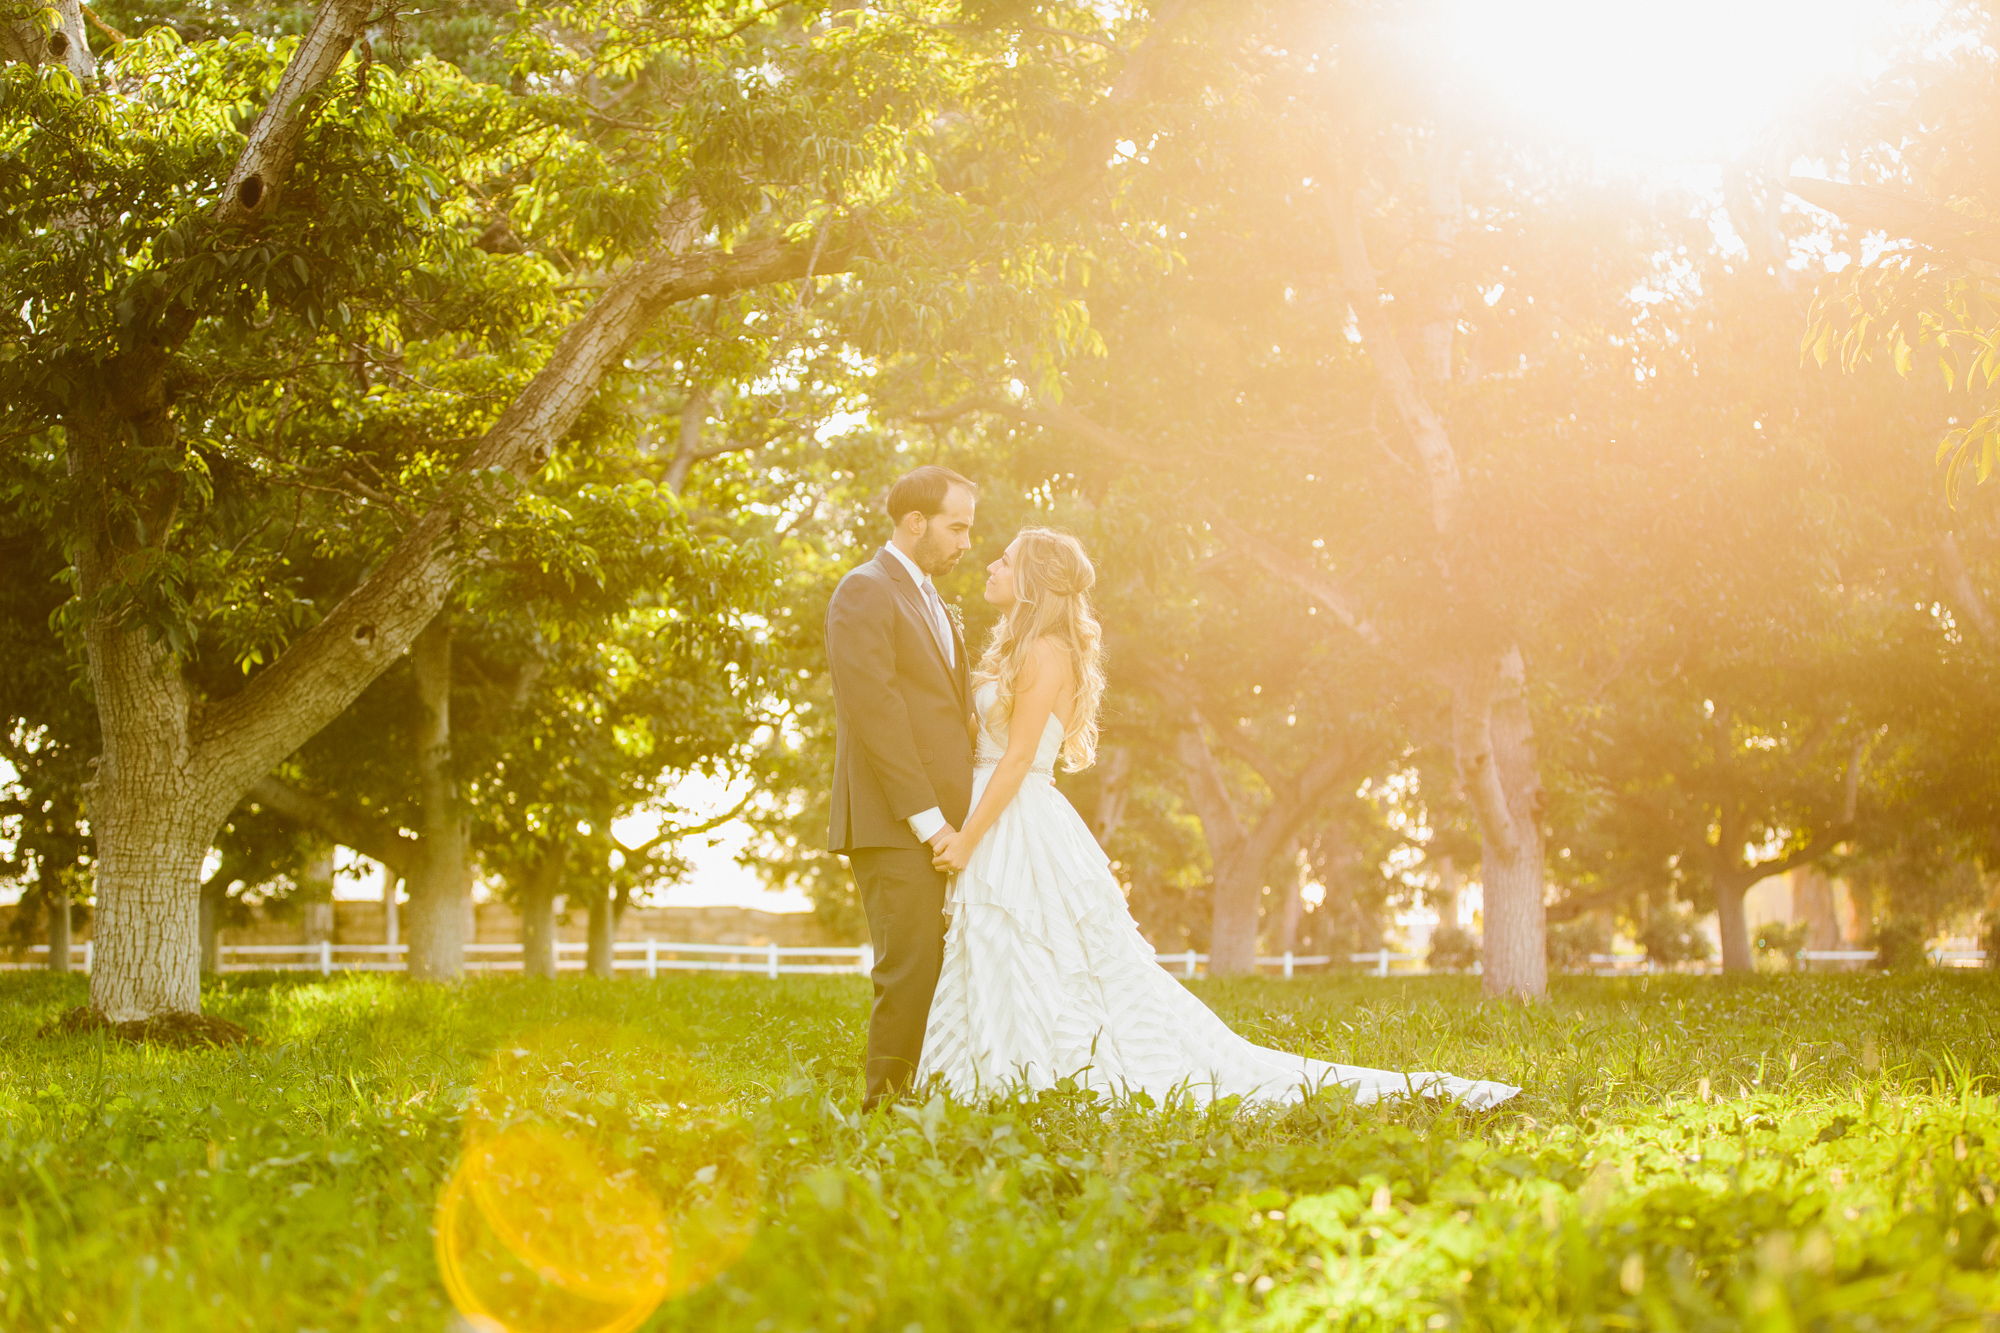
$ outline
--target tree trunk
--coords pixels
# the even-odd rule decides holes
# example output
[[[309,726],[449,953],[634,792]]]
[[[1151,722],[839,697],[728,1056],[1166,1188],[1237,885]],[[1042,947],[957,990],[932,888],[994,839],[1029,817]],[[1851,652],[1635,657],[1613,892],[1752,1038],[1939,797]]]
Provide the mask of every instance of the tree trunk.
[[[410,883],[408,973],[421,980],[456,981],[463,976],[471,888],[468,821],[458,801],[452,766],[450,710],[451,675],[451,630],[448,617],[442,612],[413,641],[410,652],[419,703],[417,758],[423,824],[419,862]]]
[[[613,907],[611,890],[607,887],[594,893],[590,898],[588,916],[588,940],[586,970],[590,976],[609,978],[615,976],[614,947],[617,925]]]
[[[1100,847],[1106,847],[1122,822],[1130,793],[1131,749],[1123,744],[1102,747],[1098,757],[1099,785],[1095,816],[1092,822],[1092,831]]]
[[[1433,899],[1432,906],[1438,917],[1440,926],[1457,926],[1459,921],[1462,886],[1461,879],[1453,857],[1445,856],[1438,859],[1437,870],[1439,883]]]
[[[303,931],[303,942],[310,945],[334,940],[334,860],[332,847],[322,847],[303,867],[300,884],[302,892],[301,916]]]
[[[1265,867],[1241,849],[1215,867],[1209,965],[1210,975],[1247,975],[1255,973]]]
[[[85,636],[104,749],[84,793],[96,844],[94,946],[91,979],[91,1006],[112,1023],[199,1010],[200,982],[199,902],[202,864],[237,795],[217,790],[213,776],[198,762],[189,729],[193,699],[166,647],[141,629],[105,615],[88,624]],[[103,587],[102,564],[86,553],[77,561],[86,593]]]
[[[54,890],[45,890],[45,904],[48,914],[47,940],[48,950],[47,966],[50,971],[65,972],[71,971],[72,926],[71,903],[66,889],[58,883]],[[48,879],[48,872],[44,869],[43,876]]]
[[[1792,919],[1806,921],[1808,928],[1805,947],[1814,950],[1834,950],[1840,947],[1840,934],[1830,881],[1819,867],[1806,864],[1792,873]]]
[[[1274,948],[1278,954],[1295,953],[1303,908],[1302,894],[1304,873],[1299,863],[1298,839],[1294,838],[1279,861],[1283,867],[1280,875],[1281,897],[1277,915],[1278,919]]]
[[[1714,889],[1723,968],[1726,973],[1748,973],[1755,971],[1745,915],[1745,896],[1754,883],[1737,876],[1719,874],[1714,877]]]
[[[544,849],[519,892],[523,945],[523,969],[527,974],[549,977],[557,976],[556,926],[554,916],[554,900],[561,888],[568,848],[555,844]]]
[[[1510,646],[1494,657],[1462,671],[1454,683],[1454,745],[1461,779],[1482,833],[1482,886],[1484,898],[1483,992],[1534,1000],[1546,994],[1544,838],[1541,823],[1543,799],[1533,728],[1525,693],[1525,667],[1519,648]]]
[[[199,908],[200,954],[200,970],[205,975],[213,975],[220,971],[219,934],[221,913],[230,883],[222,869],[218,868],[217,872],[202,883]]]
[[[1850,947],[1858,949],[1870,947],[1874,931],[1875,906],[1873,885],[1857,878],[1846,881],[1852,910]]]

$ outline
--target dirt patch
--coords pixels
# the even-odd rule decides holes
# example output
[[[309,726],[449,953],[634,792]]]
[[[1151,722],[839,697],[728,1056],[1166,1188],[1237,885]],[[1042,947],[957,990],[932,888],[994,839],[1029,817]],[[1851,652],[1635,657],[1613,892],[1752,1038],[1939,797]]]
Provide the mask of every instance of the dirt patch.
[[[227,1047],[262,1044],[247,1029],[230,1021],[198,1013],[173,1013],[113,1024],[89,1007],[76,1007],[38,1029],[38,1036],[45,1037],[86,1034],[103,1031],[117,1038],[135,1043],[150,1043],[178,1048]]]

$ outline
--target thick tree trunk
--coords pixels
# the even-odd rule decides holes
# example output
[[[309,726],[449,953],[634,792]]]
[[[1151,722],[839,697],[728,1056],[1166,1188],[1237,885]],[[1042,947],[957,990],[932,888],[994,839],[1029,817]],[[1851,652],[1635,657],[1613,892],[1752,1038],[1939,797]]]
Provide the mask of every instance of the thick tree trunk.
[[[588,939],[586,969],[590,976],[609,978],[615,976],[614,951],[617,923],[611,891],[607,888],[593,894],[589,903],[587,935]]]
[[[1736,876],[1716,875],[1714,889],[1723,968],[1726,973],[1746,973],[1755,971],[1745,914],[1745,895],[1755,881],[1748,881]]]
[[[468,823],[459,803],[452,771],[450,707],[451,675],[451,630],[447,616],[441,612],[413,641],[410,652],[419,702],[420,725],[417,740],[417,759],[422,815],[422,850],[410,886],[407,971],[421,980],[457,981],[463,974],[471,886]]]
[[[1265,868],[1241,852],[1215,867],[1209,967],[1210,975],[1247,975],[1255,972]]]
[[[534,867],[520,891],[520,908],[523,942],[523,967],[526,974],[553,977],[558,974],[554,901],[562,886],[568,848],[557,845],[546,848],[538,858]]]
[[[200,948],[199,915],[201,868],[215,835],[235,802],[234,794],[216,790],[212,775],[197,761],[189,730],[192,698],[167,650],[142,629],[100,619],[87,627],[86,643],[98,708],[103,752],[85,795],[96,844],[94,947],[91,980],[91,1006],[113,1023],[199,1009]],[[85,573],[85,586],[102,585]],[[86,571],[95,561],[79,561]]]
[[[47,938],[48,950],[47,966],[50,971],[65,972],[71,971],[72,927],[71,903],[68,894],[58,883],[53,889],[46,891],[45,904],[48,914]]]

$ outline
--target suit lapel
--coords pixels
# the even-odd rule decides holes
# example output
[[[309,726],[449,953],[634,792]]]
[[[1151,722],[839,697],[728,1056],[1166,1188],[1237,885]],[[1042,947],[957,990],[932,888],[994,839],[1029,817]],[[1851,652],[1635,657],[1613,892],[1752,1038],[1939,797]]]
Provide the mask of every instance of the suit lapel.
[[[967,704],[969,675],[969,664],[965,639],[956,619],[948,616],[952,631],[956,655],[953,679],[962,705]]]
[[[885,569],[902,600],[916,618],[923,632],[922,637],[933,652],[936,663],[946,675],[962,702],[965,692],[959,680],[959,674],[945,658],[944,651],[938,642],[920,594],[908,572],[896,558],[885,550],[877,554],[877,560]],[[959,660],[963,662],[963,649],[959,647]]]

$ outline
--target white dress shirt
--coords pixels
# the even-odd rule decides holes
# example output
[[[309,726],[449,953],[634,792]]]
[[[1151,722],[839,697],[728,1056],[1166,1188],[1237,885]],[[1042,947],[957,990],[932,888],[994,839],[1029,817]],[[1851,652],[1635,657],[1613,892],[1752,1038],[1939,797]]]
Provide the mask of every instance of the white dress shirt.
[[[941,601],[929,576],[908,556],[891,543],[883,548],[902,563],[916,583],[932,629],[948,664],[955,666],[955,650],[950,625]],[[907,823],[918,840],[926,843],[948,824],[940,809],[934,806],[908,818]]]

